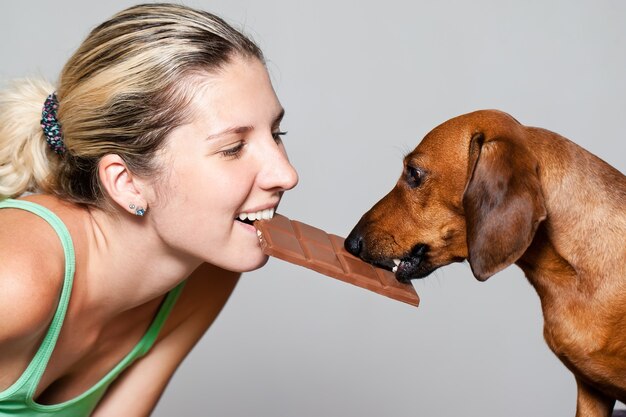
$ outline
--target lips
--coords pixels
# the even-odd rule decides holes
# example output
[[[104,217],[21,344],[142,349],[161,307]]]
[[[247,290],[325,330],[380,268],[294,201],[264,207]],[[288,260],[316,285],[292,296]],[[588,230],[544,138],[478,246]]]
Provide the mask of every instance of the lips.
[[[397,280],[401,282],[408,282],[413,279],[421,278],[427,275],[428,273],[423,262],[427,251],[427,246],[419,244],[413,247],[411,251],[405,256],[389,260],[374,262],[375,265],[391,271],[395,274]]]
[[[408,282],[412,279],[416,279],[421,277],[419,273],[419,268],[422,262],[422,257],[410,257],[402,260],[396,268],[395,274],[397,279],[401,282]]]

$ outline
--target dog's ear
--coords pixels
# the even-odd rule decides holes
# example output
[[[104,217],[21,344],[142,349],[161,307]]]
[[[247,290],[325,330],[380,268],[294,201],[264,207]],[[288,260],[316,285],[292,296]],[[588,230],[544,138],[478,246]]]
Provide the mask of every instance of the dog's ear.
[[[468,259],[474,276],[482,281],[518,260],[530,245],[540,222],[546,218],[546,210],[537,172],[537,162],[520,144],[509,138],[501,137],[485,140],[483,133],[476,133],[471,140],[469,150],[468,181],[463,197],[463,205],[465,213],[468,251]]]

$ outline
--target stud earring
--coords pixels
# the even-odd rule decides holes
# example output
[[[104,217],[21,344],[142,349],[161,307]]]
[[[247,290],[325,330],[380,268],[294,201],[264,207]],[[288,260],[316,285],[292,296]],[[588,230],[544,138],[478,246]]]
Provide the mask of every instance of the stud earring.
[[[136,205],[132,203],[129,205],[129,209],[136,211],[133,213],[137,216],[144,216],[144,215],[146,211],[143,207],[139,206],[134,206]]]

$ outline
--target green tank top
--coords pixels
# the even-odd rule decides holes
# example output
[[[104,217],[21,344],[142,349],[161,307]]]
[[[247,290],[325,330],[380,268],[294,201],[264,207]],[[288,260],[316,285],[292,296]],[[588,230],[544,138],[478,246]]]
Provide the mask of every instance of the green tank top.
[[[70,234],[64,224],[54,213],[40,205],[28,201],[7,199],[0,202],[0,208],[14,208],[28,211],[42,218],[51,225],[60,238],[65,256],[65,271],[64,282],[58,306],[43,342],[24,372],[16,382],[0,394],[0,416],[57,417],[76,417],[89,416],[95,408],[111,383],[131,364],[150,350],[182,289],[184,282],[169,292],[149,328],[137,345],[110,371],[102,379],[89,389],[76,397],[62,403],[50,405],[37,404],[33,397],[53,351],[62,326],[69,302],[73,281],[75,265],[74,249]]]

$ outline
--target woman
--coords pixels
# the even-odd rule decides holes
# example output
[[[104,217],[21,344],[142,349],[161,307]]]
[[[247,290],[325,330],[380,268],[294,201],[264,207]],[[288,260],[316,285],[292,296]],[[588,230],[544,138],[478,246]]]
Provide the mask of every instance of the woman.
[[[296,186],[298,176],[285,155],[280,127],[283,110],[271,85],[261,52],[255,44],[214,15],[177,5],[157,4],[131,7],[94,29],[63,69],[57,88],[43,82],[21,81],[0,95],[0,224],[0,415],[57,416],[140,416],[150,414],[175,369],[213,321],[231,293],[241,272],[260,268],[268,258],[261,252],[251,219],[272,217],[284,191]]]

